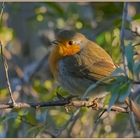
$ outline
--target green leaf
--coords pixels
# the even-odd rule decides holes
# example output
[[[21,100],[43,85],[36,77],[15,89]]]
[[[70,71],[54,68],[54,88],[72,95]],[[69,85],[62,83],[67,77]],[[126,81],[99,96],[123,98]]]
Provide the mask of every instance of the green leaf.
[[[132,43],[129,43],[128,46],[125,47],[125,55],[127,60],[127,64],[130,71],[133,73],[133,68],[134,62],[133,58],[134,52],[133,48]]]
[[[112,94],[109,94],[105,96],[105,101],[104,99],[103,105],[108,105],[110,101],[111,95]]]
[[[64,15],[64,11],[60,4],[52,2],[48,2],[50,3],[47,3],[48,7],[52,9],[53,11],[54,12],[55,12],[60,15],[62,15],[60,16]]]
[[[110,77],[104,77],[106,78],[101,78],[103,79],[99,80],[95,83],[90,85],[87,89],[82,97],[82,99],[83,99],[88,96],[91,92],[92,91],[93,91],[104,81],[108,80]]]
[[[133,18],[133,20],[139,20],[140,18],[140,14],[137,13]]]
[[[105,33],[103,33],[99,35],[96,37],[96,42],[101,45],[104,43],[105,43]]]
[[[40,125],[35,125],[37,126],[34,126],[29,129],[28,130],[26,135],[29,137],[36,137],[40,132],[40,130],[41,132],[43,128],[44,130],[44,126]]]
[[[35,112],[28,112],[25,117],[25,120],[31,124],[36,125],[37,125],[38,121],[37,121]]]
[[[116,92],[114,92],[114,94],[113,92],[110,100],[109,105],[109,106],[107,110],[109,112],[110,111],[112,106],[114,105],[117,100],[119,96],[120,95]]]
[[[125,102],[124,101],[126,98],[127,97],[130,95],[131,91],[131,84],[128,82],[124,84],[120,87],[119,98],[118,100],[121,102]]]
[[[137,74],[140,72],[140,62],[136,62],[134,65],[134,73]]]
[[[11,113],[7,114],[7,116],[1,116],[0,118],[0,122],[1,124],[7,122],[11,119],[13,119],[17,118],[18,114],[15,112],[9,112]]]
[[[107,86],[107,90],[111,92],[111,99],[110,99],[108,111],[110,111],[112,105],[114,105],[114,104],[117,100],[122,101],[126,100],[124,99],[130,94],[126,91],[130,91],[128,89],[129,85],[128,78],[125,76],[121,76],[123,75],[116,77],[117,78],[113,80],[115,81],[113,81],[108,85]]]
[[[121,68],[119,67],[117,68],[113,71],[111,75],[114,76],[118,76],[120,74],[124,74],[124,70]]]

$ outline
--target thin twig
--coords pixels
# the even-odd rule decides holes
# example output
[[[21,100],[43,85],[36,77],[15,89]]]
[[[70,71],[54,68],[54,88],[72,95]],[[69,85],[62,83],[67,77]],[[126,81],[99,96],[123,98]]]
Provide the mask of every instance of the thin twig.
[[[140,38],[140,33],[138,33],[138,29],[137,27],[135,31],[130,30],[132,31],[131,32],[137,36],[139,36]]]
[[[95,121],[95,123],[98,123],[101,118],[106,111],[106,109],[102,111],[101,111],[99,115],[97,117]]]
[[[94,122],[94,125],[91,132],[89,136],[90,138],[93,137],[93,136],[96,131],[98,126],[101,121],[101,119],[98,119],[98,121]]]
[[[73,114],[71,117],[71,122],[72,122],[69,127],[68,132],[68,137],[72,137],[71,134],[73,128],[75,124],[78,119],[79,117],[80,119],[81,114],[80,113],[80,109],[77,109]]]
[[[135,47],[140,45],[140,41],[139,43],[137,43],[131,46]]]
[[[7,84],[10,96],[10,98],[14,107],[16,104],[12,94],[12,91],[9,78],[8,69],[8,65],[6,60],[3,54],[3,47],[1,43],[1,40],[0,42],[1,52],[2,60],[4,67],[6,79]]]
[[[2,60],[4,67],[6,79],[7,84],[10,96],[11,102],[12,100],[12,105],[15,106],[16,104],[14,99],[12,93],[10,82],[8,72],[8,65],[6,60],[3,54],[3,47],[1,42],[0,40],[0,44],[1,52]],[[2,6],[2,7],[0,15],[0,21],[2,24],[2,18],[5,6],[3,1]]]
[[[129,107],[130,109],[129,114],[131,127],[133,131],[134,136],[135,138],[138,134],[138,130],[136,124],[135,117],[134,116],[134,112],[132,110],[132,103],[130,97],[129,98]]]
[[[140,81],[133,81],[133,84],[140,84]]]
[[[129,100],[131,99],[126,99],[125,102],[130,109],[134,114],[136,117],[137,121],[139,121],[140,123],[140,109],[139,105],[132,100],[133,99]]]
[[[125,23],[127,16],[128,10],[127,12],[128,8],[128,3],[126,2],[125,1],[123,9],[122,22],[120,36],[120,45],[122,52],[123,65],[125,73],[126,76],[127,74],[127,68],[125,60],[125,49],[124,38],[125,32],[124,34],[125,30]]]
[[[2,4],[2,8],[0,14],[0,24],[2,24],[2,19],[3,13],[5,6],[3,1]]]
[[[80,108],[78,109],[73,113],[69,119],[63,126],[63,127],[60,128],[56,136],[56,137],[60,136],[63,131],[67,128],[68,128],[69,124],[72,123],[72,126],[71,124],[69,131],[68,129],[68,133],[71,132],[71,128],[75,123],[75,122],[78,118],[78,116],[80,112]]]

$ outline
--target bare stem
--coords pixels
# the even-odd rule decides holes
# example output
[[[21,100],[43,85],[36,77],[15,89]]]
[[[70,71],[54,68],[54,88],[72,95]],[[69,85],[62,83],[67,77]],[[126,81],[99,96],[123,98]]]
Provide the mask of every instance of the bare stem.
[[[124,40],[124,36],[125,32],[124,34],[125,28],[125,24],[127,16],[128,10],[128,3],[126,2],[125,1],[123,9],[122,22],[120,36],[120,41],[121,45],[120,43],[121,48],[123,61],[123,65],[125,73],[126,76],[127,74],[127,68],[125,58],[125,47]]]
[[[133,131],[134,137],[137,137],[138,135],[138,131],[135,119],[134,114],[134,112],[132,110],[132,103],[130,97],[129,98],[129,103],[130,107],[129,105],[130,109],[129,114],[131,127]]]
[[[94,108],[94,104],[93,106],[91,105],[90,107],[87,105],[91,104],[91,101],[83,100],[70,100],[67,98],[63,99],[59,99],[55,101],[42,102],[38,103],[30,103],[20,102],[16,102],[16,108],[38,108],[43,107],[58,106],[64,106],[64,108],[66,104],[67,105],[78,108],[83,107],[92,108],[93,110],[97,110],[97,108]],[[112,106],[111,111],[126,113],[128,113],[128,112],[127,108],[118,106],[113,105],[115,106]],[[15,107],[10,103],[5,103],[7,104],[0,104],[0,109],[6,109],[11,108],[11,109]],[[106,110],[107,112],[108,106],[105,106],[99,103],[98,106],[98,110]]]
[[[15,106],[16,104],[14,99],[12,93],[10,82],[8,72],[8,65],[6,59],[3,54],[3,47],[1,41],[0,42],[1,52],[2,60],[4,67],[6,78],[6,80],[9,92],[11,101],[12,101],[12,105]],[[2,8],[0,14],[0,22],[2,25],[2,18],[5,6],[3,1],[2,5]]]
[[[2,8],[0,14],[0,23],[2,23],[2,19],[3,13],[5,6],[3,1],[2,4]]]
[[[11,100],[14,107],[16,104],[12,94],[12,91],[9,78],[8,71],[8,65],[6,60],[3,54],[3,48],[0,40],[1,53],[2,59],[2,60],[4,67],[6,79],[7,84],[10,96],[10,97]]]

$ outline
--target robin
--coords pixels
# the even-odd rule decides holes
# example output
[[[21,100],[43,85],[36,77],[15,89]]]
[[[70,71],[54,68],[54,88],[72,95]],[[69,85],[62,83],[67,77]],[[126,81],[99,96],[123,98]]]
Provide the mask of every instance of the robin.
[[[54,77],[62,86],[65,89],[74,95],[83,95],[87,89],[91,84],[93,84],[99,80],[110,75],[116,68],[116,67],[108,53],[102,48],[94,42],[86,38],[83,34],[72,31],[67,30],[63,30],[57,34],[55,44],[51,51],[49,58],[49,62],[51,71]],[[102,92],[94,92],[93,95],[97,93],[97,97],[99,97]]]
[[[74,95],[80,95],[82,96],[90,85],[95,83],[103,78],[110,76],[112,73],[116,68],[115,64],[114,64],[112,59],[110,56],[104,49],[94,42],[86,38],[83,34],[72,31],[67,30],[63,30],[56,35],[56,41],[54,41],[54,45],[50,48],[52,49],[49,56],[49,63],[50,69],[55,79],[60,83],[62,87]],[[132,101],[131,108],[131,109],[134,113],[140,122],[140,111],[139,106]],[[106,92],[99,92],[105,90],[103,89],[101,84],[96,92],[92,92],[92,95],[96,98],[94,99],[99,98],[102,96],[106,95]],[[127,104],[129,105],[128,101],[127,99]]]

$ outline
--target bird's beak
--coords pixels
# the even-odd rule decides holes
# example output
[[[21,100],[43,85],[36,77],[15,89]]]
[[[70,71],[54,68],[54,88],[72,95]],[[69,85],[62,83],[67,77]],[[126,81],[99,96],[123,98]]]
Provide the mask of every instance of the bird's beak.
[[[59,41],[57,40],[55,40],[51,42],[51,45],[55,45],[55,46],[59,44]]]

